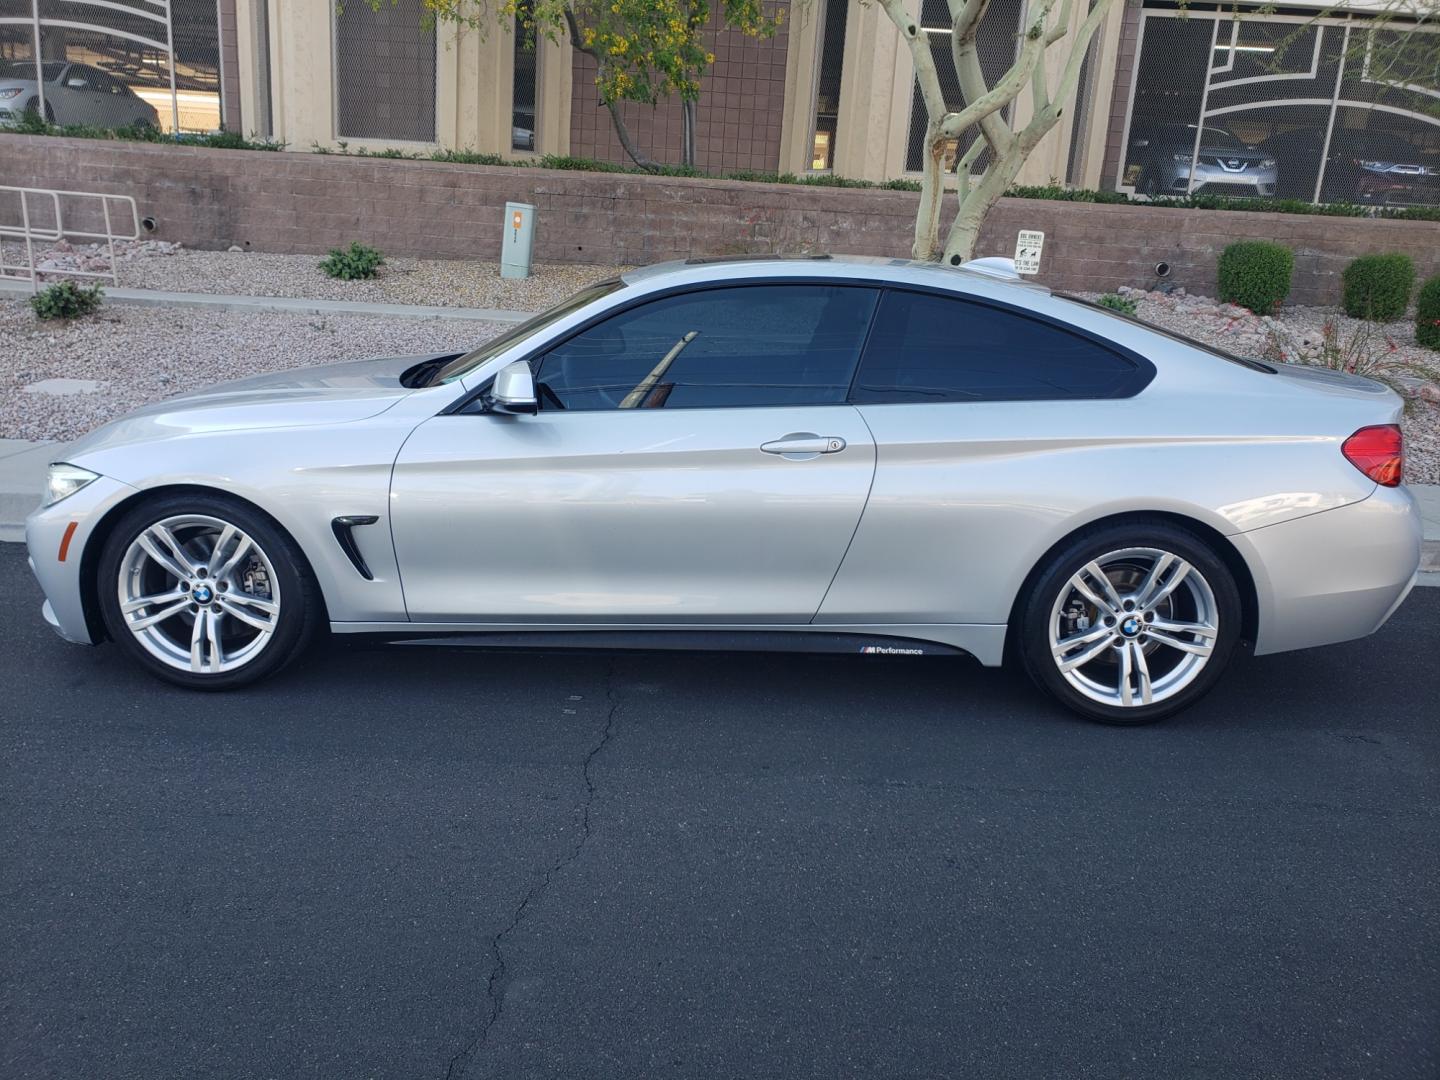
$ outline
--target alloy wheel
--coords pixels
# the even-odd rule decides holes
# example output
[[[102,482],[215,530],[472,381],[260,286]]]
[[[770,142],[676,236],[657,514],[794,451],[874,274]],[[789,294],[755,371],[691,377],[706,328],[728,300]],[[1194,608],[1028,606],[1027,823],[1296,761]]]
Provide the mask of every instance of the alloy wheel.
[[[1061,677],[1077,692],[1102,705],[1125,708],[1148,706],[1174,697],[1196,681],[1209,663],[1220,634],[1219,608],[1212,587],[1197,567],[1176,554],[1152,547],[1133,547],[1112,551],[1085,564],[1061,587],[1050,612],[1049,649]]]
[[[272,641],[280,618],[280,589],[275,569],[265,551],[250,535],[231,523],[209,515],[189,514],[168,517],[146,527],[134,538],[121,558],[117,583],[120,614],[127,629],[141,646],[168,667],[198,675],[232,672],[252,662]]]

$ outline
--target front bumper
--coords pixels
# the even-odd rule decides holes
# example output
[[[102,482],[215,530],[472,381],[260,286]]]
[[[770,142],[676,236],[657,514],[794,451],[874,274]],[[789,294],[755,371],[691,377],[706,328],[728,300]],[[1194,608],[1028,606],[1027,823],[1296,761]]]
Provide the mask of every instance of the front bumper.
[[[1249,564],[1259,600],[1259,619],[1254,652],[1259,655],[1300,649],[1357,639],[1376,632],[1402,603],[1416,581],[1422,542],[1422,518],[1412,494],[1404,488],[1379,487],[1366,500],[1229,537]]]
[[[83,601],[81,569],[84,555],[95,528],[108,511],[138,490],[127,484],[102,476],[73,495],[51,506],[38,508],[26,520],[26,541],[31,569],[46,597],[42,612],[47,621],[63,639],[79,644],[95,644],[97,639],[87,620]]]
[[[1249,167],[1236,171],[1232,171],[1213,164],[1200,162],[1195,165],[1193,189],[1190,184],[1190,169],[1188,164],[1179,166],[1176,170],[1170,185],[1172,193],[1184,194],[1188,191],[1200,192],[1207,187],[1211,190],[1231,188],[1253,193],[1258,196],[1269,196],[1274,195],[1279,174],[1275,168],[1264,169]]]

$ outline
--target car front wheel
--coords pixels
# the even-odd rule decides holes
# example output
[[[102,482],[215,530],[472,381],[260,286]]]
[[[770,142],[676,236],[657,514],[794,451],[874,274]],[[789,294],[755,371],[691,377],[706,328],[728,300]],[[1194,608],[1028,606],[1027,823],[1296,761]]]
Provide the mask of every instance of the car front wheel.
[[[1112,724],[1150,723],[1186,708],[1213,687],[1231,657],[1241,635],[1241,603],[1234,577],[1222,559],[1197,535],[1165,522],[1105,527],[1075,537],[1044,566],[1021,607],[1019,650],[1028,672],[1039,685],[1071,709],[1094,720]]]
[[[225,689],[249,683],[279,670],[303,648],[317,627],[322,603],[299,548],[273,522],[251,508],[222,496],[171,496],[130,511],[110,533],[99,560],[98,597],[109,636],[144,668],[166,681],[195,689]]]

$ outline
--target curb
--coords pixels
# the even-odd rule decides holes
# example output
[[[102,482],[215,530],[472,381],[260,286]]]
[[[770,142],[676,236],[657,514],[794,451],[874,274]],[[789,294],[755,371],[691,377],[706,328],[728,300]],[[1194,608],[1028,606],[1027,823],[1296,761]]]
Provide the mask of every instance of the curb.
[[[505,309],[483,309],[456,307],[430,307],[413,305],[280,297],[264,297],[223,294],[188,293],[105,287],[105,302],[134,306],[187,307],[213,310],[313,314],[362,315],[407,318],[436,318],[516,324],[530,319],[534,313]],[[29,283],[0,280],[0,297],[20,299],[32,295]]]

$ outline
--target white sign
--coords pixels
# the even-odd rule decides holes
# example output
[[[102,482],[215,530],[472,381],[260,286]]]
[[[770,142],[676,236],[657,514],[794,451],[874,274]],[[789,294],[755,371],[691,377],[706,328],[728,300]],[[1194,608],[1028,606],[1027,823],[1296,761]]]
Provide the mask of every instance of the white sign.
[[[1018,234],[1014,258],[1015,271],[1019,274],[1035,274],[1039,272],[1045,234],[1041,231],[1021,230]]]

